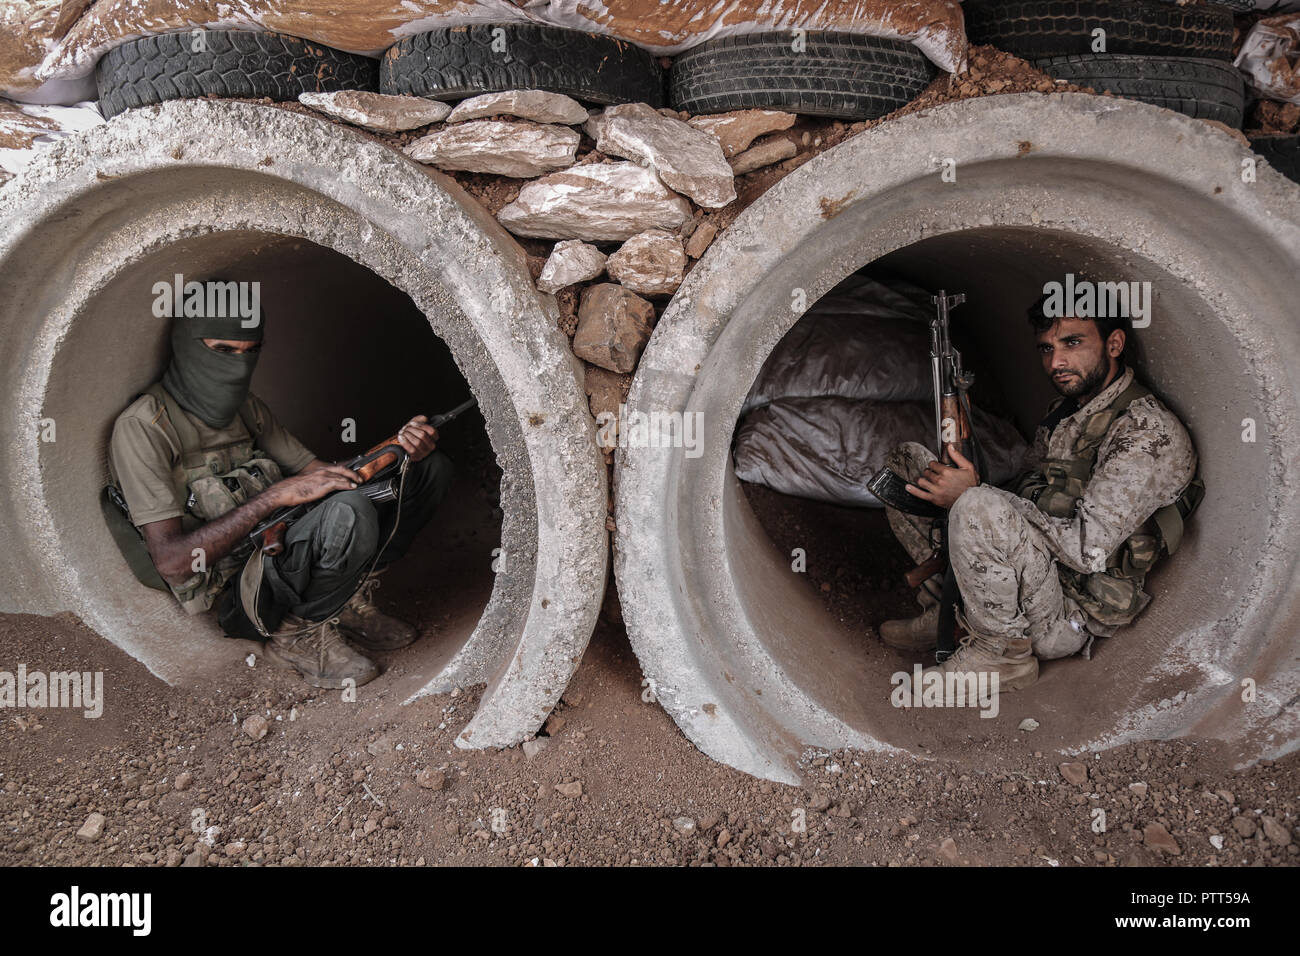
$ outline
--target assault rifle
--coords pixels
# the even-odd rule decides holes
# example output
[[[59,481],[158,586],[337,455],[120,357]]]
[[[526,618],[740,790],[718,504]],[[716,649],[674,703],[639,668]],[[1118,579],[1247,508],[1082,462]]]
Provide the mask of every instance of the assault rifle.
[[[356,489],[373,501],[379,502],[395,500],[399,493],[396,486],[397,476],[408,455],[398,442],[396,435],[343,464],[360,475],[364,481]],[[279,509],[249,532],[249,537],[266,555],[277,555],[283,551],[285,534],[289,526],[325,499],[321,498],[314,501]],[[435,428],[440,428],[477,404],[476,400],[471,398],[447,412],[433,417],[427,423]]]
[[[930,352],[935,416],[936,444],[943,464],[954,464],[949,449],[950,444],[975,465],[981,475],[985,474],[984,463],[971,423],[971,413],[967,392],[975,379],[963,366],[961,354],[951,343],[949,328],[949,310],[965,302],[965,294],[948,295],[942,289],[932,299],[936,306],[936,315],[930,325]],[[947,560],[946,510],[913,495],[906,490],[907,481],[888,468],[882,468],[865,486],[885,504],[902,512],[934,520],[938,538],[933,555],[906,575],[908,586],[918,588],[934,574],[944,573],[944,580],[940,607],[938,661],[944,661],[953,651],[954,610],[959,591]]]

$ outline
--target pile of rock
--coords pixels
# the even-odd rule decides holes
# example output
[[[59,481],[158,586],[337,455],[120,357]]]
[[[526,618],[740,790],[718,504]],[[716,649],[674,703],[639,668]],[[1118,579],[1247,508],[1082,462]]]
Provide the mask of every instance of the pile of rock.
[[[576,303],[576,322],[570,328],[574,352],[586,362],[593,415],[615,411],[656,321],[656,307],[677,291],[692,261],[703,255],[719,230],[708,214],[736,201],[735,177],[795,156],[797,145],[779,133],[794,126],[796,115],[767,109],[692,117],[635,102],[592,112],[571,97],[535,89],[478,95],[454,105],[421,98],[351,91],[303,94],[300,102],[335,118],[383,134],[423,131],[402,149],[408,157],[451,173],[480,173],[527,181],[496,216],[505,229],[526,240],[555,240],[536,283],[540,291]]]

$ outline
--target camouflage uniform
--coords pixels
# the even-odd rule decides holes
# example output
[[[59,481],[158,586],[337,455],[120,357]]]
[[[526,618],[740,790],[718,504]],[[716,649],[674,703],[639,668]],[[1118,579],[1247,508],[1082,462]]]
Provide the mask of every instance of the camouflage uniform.
[[[1000,642],[1028,638],[1036,658],[1047,659],[1069,656],[1090,645],[1092,636],[1107,636],[1125,621],[1101,622],[1061,587],[1063,576],[1071,593],[1080,576],[1106,571],[1109,558],[1161,508],[1176,501],[1196,473],[1197,456],[1183,424],[1152,395],[1136,399],[1110,426],[1098,449],[1095,465],[1072,517],[1053,517],[1016,493],[983,484],[962,493],[948,515],[949,558],[962,595],[966,629]],[[1054,428],[1040,425],[1026,467],[1033,471],[1045,458],[1068,459],[1088,419],[1109,406],[1133,381],[1133,370],[1126,369],[1090,403],[1060,419]],[[933,551],[928,539],[932,522],[889,509],[890,526],[914,560],[922,561]],[[886,463],[900,475],[913,482],[935,456],[923,446],[911,442],[893,451]],[[1150,600],[1138,589],[1139,603],[1129,620]],[[1051,409],[1060,411],[1061,399]]]

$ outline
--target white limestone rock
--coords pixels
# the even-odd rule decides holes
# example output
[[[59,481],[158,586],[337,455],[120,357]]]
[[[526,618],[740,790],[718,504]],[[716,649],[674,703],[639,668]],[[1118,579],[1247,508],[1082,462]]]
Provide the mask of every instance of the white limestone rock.
[[[631,163],[592,164],[573,167],[541,178],[524,186],[516,199],[501,210],[497,218],[511,233],[527,237],[597,241],[622,241],[650,227],[676,231],[691,217],[690,204],[663,184],[653,171]]]
[[[604,154],[623,157],[654,169],[664,184],[707,208],[721,208],[735,199],[734,178],[718,140],[711,134],[665,115],[644,104],[632,103],[609,107],[588,122],[585,128],[596,140],[598,150]]]
[[[405,148],[404,152],[414,160],[444,169],[496,174],[516,178],[529,178],[567,167],[573,163],[581,135],[567,127],[538,124],[526,121],[476,120],[445,127],[420,138]]]
[[[298,95],[299,102],[322,113],[361,127],[380,132],[393,133],[417,128],[446,119],[453,109],[448,103],[413,96],[384,94],[366,91],[346,90],[333,92],[305,92]]]
[[[542,292],[553,293],[566,286],[596,278],[605,270],[606,256],[595,246],[579,240],[564,240],[555,245],[542,270],[536,287]]]
[[[662,230],[649,230],[631,237],[614,253],[609,257],[606,266],[609,276],[626,288],[644,295],[671,295],[683,281],[687,258],[679,237]]]
[[[446,122],[455,123],[502,114],[507,114],[540,123],[575,125],[586,123],[589,111],[577,101],[567,95],[539,90],[509,91],[483,94],[461,101],[450,113]]]

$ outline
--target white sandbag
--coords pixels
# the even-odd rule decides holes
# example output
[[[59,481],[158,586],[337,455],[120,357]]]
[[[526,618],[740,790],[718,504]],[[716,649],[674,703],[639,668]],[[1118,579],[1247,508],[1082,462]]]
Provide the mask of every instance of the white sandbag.
[[[845,505],[881,508],[881,503],[864,488],[867,481],[882,467],[889,451],[906,441],[916,441],[935,450],[933,405],[931,401],[887,402],[830,397],[780,399],[755,410],[739,423],[733,451],[736,475],[742,480],[759,484],[785,494]],[[986,458],[989,474],[981,477],[987,483],[1004,484],[1020,474],[1029,447],[1011,423],[974,408],[974,424]]]
[[[1244,41],[1234,64],[1242,73],[1251,91],[1259,97],[1300,105],[1300,15],[1282,15],[1261,20],[1254,24]]]
[[[856,275],[816,302],[780,341],[763,366],[742,407],[741,415],[774,399],[819,396],[900,401],[925,399],[932,393],[929,353],[929,315],[917,302],[929,299],[925,291],[900,283],[885,284]]]

